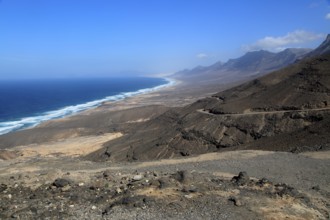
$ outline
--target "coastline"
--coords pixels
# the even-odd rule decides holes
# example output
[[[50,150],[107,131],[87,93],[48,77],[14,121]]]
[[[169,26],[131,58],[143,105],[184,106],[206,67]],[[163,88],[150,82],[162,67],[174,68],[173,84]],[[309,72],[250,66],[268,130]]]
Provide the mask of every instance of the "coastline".
[[[158,92],[167,88],[173,87],[179,84],[178,81],[168,77],[160,77],[168,82],[165,84],[159,85],[155,87],[140,89],[136,91],[120,93],[116,95],[106,97],[102,99],[90,101],[89,102],[76,105],[67,106],[56,110],[48,111],[36,116],[25,117],[21,119],[12,121],[4,122],[0,122],[0,136],[6,134],[21,130],[30,129],[41,125],[50,121],[58,119],[62,119],[81,114],[88,112],[103,106],[110,103],[116,103],[124,100],[130,98],[155,92]]]
[[[39,124],[30,128],[22,129],[12,132],[6,134],[0,135],[0,149],[8,149],[17,146],[26,146],[32,144],[42,144],[48,142],[55,142],[69,138],[91,136],[97,136],[108,133],[115,133],[119,131],[128,131],[132,125],[125,122],[130,122],[134,123],[149,120],[165,112],[171,108],[183,107],[209,95],[213,94],[219,89],[213,87],[201,88],[196,85],[178,81],[175,79],[167,78],[171,83],[163,85],[152,90],[141,92],[121,100],[100,103],[100,105],[71,115],[50,120],[46,120]]]

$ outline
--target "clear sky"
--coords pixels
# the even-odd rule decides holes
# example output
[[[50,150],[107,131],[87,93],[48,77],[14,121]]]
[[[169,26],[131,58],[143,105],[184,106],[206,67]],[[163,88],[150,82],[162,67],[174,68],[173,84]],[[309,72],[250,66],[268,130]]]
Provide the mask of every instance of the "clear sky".
[[[325,0],[0,0],[0,79],[11,77],[25,78],[34,77],[72,77],[117,75],[130,73],[135,74],[148,74],[171,73],[187,68],[192,68],[198,65],[209,65],[218,61],[226,61],[230,58],[236,58],[248,51],[264,49],[272,51],[279,51],[288,47],[309,47],[314,48],[323,41],[325,37],[330,31],[330,0]]]

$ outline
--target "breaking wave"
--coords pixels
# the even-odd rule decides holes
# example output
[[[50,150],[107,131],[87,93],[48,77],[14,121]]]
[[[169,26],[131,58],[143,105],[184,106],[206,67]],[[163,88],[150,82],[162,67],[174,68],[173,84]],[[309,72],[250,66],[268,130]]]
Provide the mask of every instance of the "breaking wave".
[[[43,113],[37,116],[27,117],[22,118],[18,120],[5,122],[0,122],[0,135],[19,130],[33,127],[43,122],[53,119],[61,118],[75,114],[79,112],[83,111],[100,106],[104,102],[112,101],[113,102],[122,100],[126,98],[155,91],[160,89],[174,85],[176,83],[172,79],[164,78],[168,82],[165,84],[150,88],[140,89],[136,91],[132,92],[126,92],[96,100],[88,102],[81,104],[64,107],[57,110],[49,111]]]

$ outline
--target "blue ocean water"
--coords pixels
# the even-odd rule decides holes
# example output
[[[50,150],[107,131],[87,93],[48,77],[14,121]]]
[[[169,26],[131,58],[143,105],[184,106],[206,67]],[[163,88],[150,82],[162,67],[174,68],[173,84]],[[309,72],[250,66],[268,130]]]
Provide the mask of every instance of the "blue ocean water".
[[[47,120],[59,118],[98,106],[105,101],[117,101],[135,95],[149,92],[174,83],[166,79],[160,78],[134,77],[128,77],[126,78],[108,78],[86,79],[63,79],[31,80],[4,80],[0,81],[0,135],[25,128],[34,126]]]

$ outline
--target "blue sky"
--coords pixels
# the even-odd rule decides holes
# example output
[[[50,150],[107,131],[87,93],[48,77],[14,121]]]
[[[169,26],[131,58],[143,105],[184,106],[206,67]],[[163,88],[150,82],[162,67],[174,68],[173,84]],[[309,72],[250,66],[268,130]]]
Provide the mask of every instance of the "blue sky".
[[[61,77],[103,76],[131,74],[151,74],[170,73],[200,65],[209,65],[215,62],[238,57],[251,50],[267,49],[273,51],[279,51],[288,47],[315,47],[323,41],[330,28],[330,0],[234,0],[230,1],[226,0],[0,0],[0,78]]]

